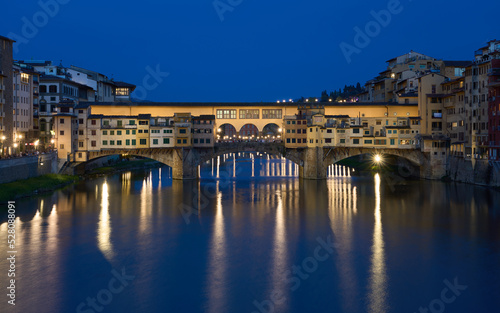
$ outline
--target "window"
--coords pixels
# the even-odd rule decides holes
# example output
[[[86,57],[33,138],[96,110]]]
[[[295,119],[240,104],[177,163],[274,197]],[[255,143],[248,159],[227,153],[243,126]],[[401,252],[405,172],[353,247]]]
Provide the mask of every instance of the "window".
[[[83,119],[79,119],[79,123],[80,125],[84,124],[84,120]]]
[[[346,144],[344,143],[346,142],[345,139],[340,139],[340,143]]]
[[[60,144],[60,149],[64,149],[64,144]]]
[[[198,143],[198,139],[194,139],[193,142],[195,144],[197,144]]]
[[[57,93],[57,85],[50,85],[49,88],[49,93]]]
[[[46,93],[47,91],[47,86],[43,85],[40,85],[39,91],[41,92],[39,93]]]
[[[122,127],[122,120],[118,120],[117,122],[117,126],[120,127]]]
[[[259,109],[240,109],[239,112],[239,118],[242,119],[259,119]],[[289,124],[289,121],[288,122]]]
[[[130,134],[130,130],[126,130],[126,135],[129,135]]]
[[[136,130],[132,130],[132,135],[135,135],[136,134]]]
[[[104,126],[109,126],[109,120],[104,120],[103,123]]]
[[[200,143],[203,144],[204,143],[204,139],[200,139]]]
[[[121,146],[122,144],[122,140],[118,140],[117,143],[117,145]]]
[[[183,144],[186,144],[187,142],[187,140],[185,139],[183,139]]]
[[[116,95],[119,96],[128,96],[129,94],[129,89],[127,88],[116,88]]]
[[[62,118],[60,118],[60,124],[64,124],[65,122],[66,121]]]
[[[64,136],[64,131],[60,131],[60,135],[63,136]]]
[[[442,111],[440,110],[432,110],[432,118],[442,118]]]
[[[117,135],[122,135],[122,131],[118,130],[117,133]]]
[[[236,109],[217,109],[216,115],[217,113],[217,119],[236,119]]]
[[[179,133],[182,134],[186,134],[187,130],[183,128],[181,128],[180,130],[179,128]]]
[[[395,139],[390,139],[390,145],[395,145]]]
[[[211,143],[211,139],[206,139],[206,143],[209,144]]]
[[[107,135],[107,131],[105,130],[103,130],[103,135]]]
[[[168,138],[163,138],[163,144],[170,144],[170,139]]]
[[[91,145],[92,147],[96,147],[96,141],[91,141]]]
[[[79,135],[82,136],[84,135],[84,131],[83,130],[79,130]]]
[[[115,141],[114,140],[110,140],[110,145],[115,145]]]
[[[179,138],[177,141],[177,144],[181,144],[181,140]]]
[[[140,139],[140,145],[146,145],[147,144],[147,140],[145,139]]]
[[[139,128],[138,133],[143,133],[143,131],[144,130],[140,129]]]
[[[91,120],[91,125],[96,125],[96,120]]]
[[[354,139],[352,140],[353,144],[359,144],[359,139]]]
[[[153,139],[153,143],[154,145],[158,145],[158,139]]]
[[[139,121],[139,125],[147,125],[150,123],[147,121]]]
[[[374,142],[371,140],[364,140],[364,144],[371,144]]]
[[[282,117],[282,110],[280,109],[263,109],[262,112],[262,118],[265,119],[281,119]]]
[[[110,133],[110,135],[114,135],[115,134],[114,130],[111,130]]]
[[[172,130],[170,129],[166,129],[162,132],[167,133],[172,133]]]
[[[129,120],[129,125],[135,125],[135,120]]]
[[[81,141],[79,143],[79,148],[83,148],[84,147],[84,143],[85,142]]]
[[[127,139],[126,141],[126,145],[129,146],[130,144],[130,139]]]
[[[354,128],[353,131],[353,133],[359,134],[360,133],[360,129],[358,128]]]
[[[132,145],[136,145],[136,140],[134,139],[132,139]]]
[[[107,140],[103,140],[102,143],[103,147],[104,146],[108,144]]]

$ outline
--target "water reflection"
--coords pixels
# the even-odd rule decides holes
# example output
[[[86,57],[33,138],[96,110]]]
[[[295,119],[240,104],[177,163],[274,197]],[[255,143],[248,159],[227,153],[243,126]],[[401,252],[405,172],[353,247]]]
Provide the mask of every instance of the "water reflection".
[[[107,260],[110,262],[112,261],[114,255],[113,246],[111,242],[111,234],[112,230],[109,212],[109,195],[108,184],[106,180],[102,185],[101,202],[101,209],[99,217],[99,222],[97,232],[98,246],[101,251]]]
[[[387,312],[387,283],[384,244],[381,213],[381,181],[379,173],[375,174],[375,220],[373,238],[372,252],[369,283],[370,284],[369,301],[369,311],[378,313],[381,312]]]
[[[25,297],[18,307],[18,312],[73,312],[79,303],[107,286],[110,276],[110,261],[118,271],[123,267],[138,275],[122,293],[115,295],[108,311],[127,312],[157,312],[167,307],[176,312],[247,312],[266,311],[294,313],[314,312],[412,312],[440,295],[415,286],[441,286],[443,280],[458,276],[460,282],[471,285],[454,312],[493,312],[500,304],[499,298],[490,295],[499,293],[500,280],[496,273],[500,259],[500,229],[499,193],[481,187],[437,182],[406,182],[394,191],[386,187],[384,177],[348,177],[336,177],[321,181],[306,181],[288,177],[298,173],[297,165],[283,159],[242,153],[221,157],[223,180],[203,179],[199,182],[172,182],[169,170],[140,171],[80,182],[74,187],[38,198],[19,200],[18,205],[18,249],[23,255],[17,260],[22,276],[19,287]],[[281,274],[312,255],[318,237],[325,237],[332,233],[340,246],[294,292]],[[286,302],[259,310],[253,303],[257,299],[263,306],[271,291],[278,291]],[[219,170],[216,159],[201,168],[203,178]],[[178,208],[183,204],[195,210],[188,226]],[[0,217],[0,237],[6,238],[7,227],[6,216]],[[0,259],[0,272],[7,272],[9,265],[5,259]],[[278,179],[260,178],[261,174],[283,176]],[[6,240],[1,240],[0,250],[8,252]],[[345,172],[337,165],[330,168],[336,174]],[[236,180],[232,179],[236,158]],[[268,162],[276,164],[267,170]]]
[[[216,313],[225,312],[226,300],[227,300],[226,275],[227,262],[226,245],[226,236],[222,200],[222,194],[219,189],[219,182],[217,182],[216,191],[216,211],[210,246],[208,271],[209,275],[208,282],[208,311]]]
[[[283,296],[275,303],[277,311],[287,312],[286,307],[283,307],[286,303],[284,299],[288,293],[288,287],[285,277],[285,272],[287,268],[288,261],[287,256],[287,247],[286,224],[284,208],[283,204],[282,191],[278,190],[276,193],[277,202],[276,215],[274,240],[272,260],[272,283],[271,281],[272,289],[268,291],[271,298],[274,293],[278,293]]]

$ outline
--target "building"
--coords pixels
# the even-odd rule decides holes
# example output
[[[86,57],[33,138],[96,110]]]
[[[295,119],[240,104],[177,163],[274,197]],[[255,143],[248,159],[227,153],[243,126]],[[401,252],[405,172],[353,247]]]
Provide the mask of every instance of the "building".
[[[475,159],[483,159],[488,158],[489,147],[488,128],[488,121],[489,117],[488,112],[488,101],[490,72],[492,72],[492,60],[500,59],[500,41],[496,40],[492,40],[487,43],[487,45],[479,49],[475,53],[475,60],[466,68],[465,75],[465,98],[464,96],[466,116],[468,119],[465,124],[466,133],[465,138],[465,151],[466,157],[472,157]]]
[[[38,119],[39,75],[32,67],[21,64],[14,63],[13,68],[14,98],[13,96],[14,104],[14,125],[13,134],[14,138],[19,145],[34,145],[37,141],[39,136],[38,129]]]
[[[489,135],[489,159],[493,161],[500,161],[500,59],[491,60],[491,68],[488,74],[489,77],[488,82],[488,113]]]
[[[13,114],[12,113],[14,108],[13,89],[13,45],[14,41],[6,37],[0,36],[0,145],[1,143],[0,154],[10,153],[14,153],[14,140],[13,136],[14,124]]]

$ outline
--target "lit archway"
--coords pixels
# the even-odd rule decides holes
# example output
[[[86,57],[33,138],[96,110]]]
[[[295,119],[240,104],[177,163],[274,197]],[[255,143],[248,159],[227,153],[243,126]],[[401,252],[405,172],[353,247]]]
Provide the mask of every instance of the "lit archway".
[[[237,135],[237,133],[236,129],[233,125],[226,123],[218,127],[217,132],[217,139],[221,141],[231,140],[236,139]]]
[[[241,127],[239,135],[242,137],[255,137],[259,136],[259,131],[257,127],[255,125],[251,124],[245,124],[245,125]]]
[[[262,132],[262,136],[265,138],[270,139],[280,139],[282,130],[280,126],[274,123],[270,123],[266,125],[265,125]]]

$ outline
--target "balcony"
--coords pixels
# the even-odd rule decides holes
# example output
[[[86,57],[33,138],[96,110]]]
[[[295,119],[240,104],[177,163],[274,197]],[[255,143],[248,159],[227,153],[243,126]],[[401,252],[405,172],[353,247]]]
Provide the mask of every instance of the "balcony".
[[[133,124],[133,125],[128,124],[126,125],[102,125],[101,128],[104,129],[137,129],[137,124]]]

